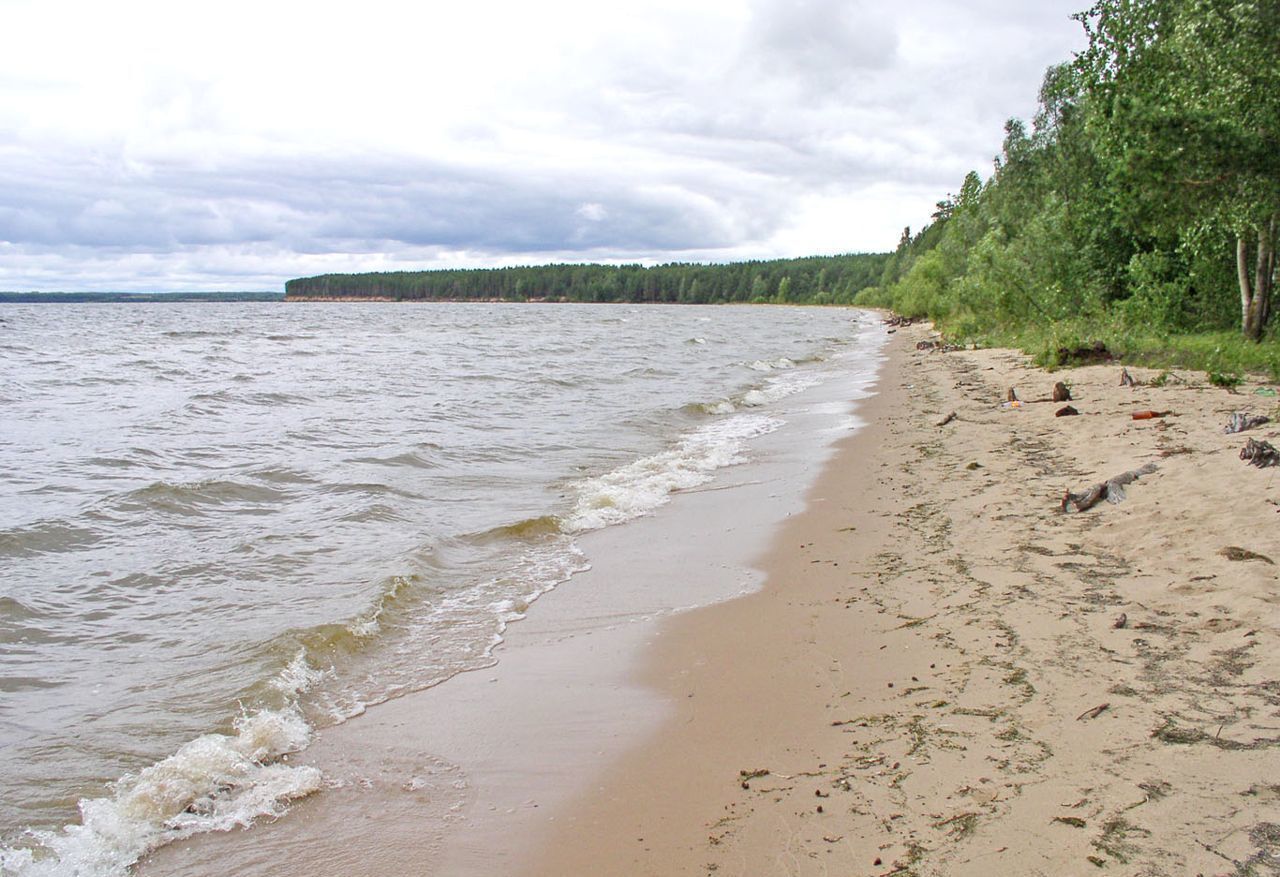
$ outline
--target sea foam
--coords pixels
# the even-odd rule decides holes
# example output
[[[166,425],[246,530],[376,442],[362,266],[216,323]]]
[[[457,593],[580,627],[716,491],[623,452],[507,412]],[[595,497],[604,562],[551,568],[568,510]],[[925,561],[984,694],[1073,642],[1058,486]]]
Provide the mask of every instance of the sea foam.
[[[783,421],[763,415],[745,414],[710,423],[687,435],[672,448],[638,460],[600,476],[586,480],[578,485],[575,506],[562,525],[570,533],[597,529],[626,521],[648,513],[666,503],[674,492],[695,487],[708,481],[715,471],[743,460],[744,444],[750,439],[776,430]]]
[[[81,823],[56,831],[29,832],[30,847],[0,849],[0,873],[17,877],[116,877],[123,874],[146,853],[172,841],[203,832],[251,825],[259,817],[281,815],[289,802],[320,790],[322,774],[313,767],[288,765],[287,756],[305,747],[312,731],[300,714],[293,709],[261,712],[238,719],[231,734],[208,734],[191,741],[165,759],[116,782],[113,796],[80,801]]]

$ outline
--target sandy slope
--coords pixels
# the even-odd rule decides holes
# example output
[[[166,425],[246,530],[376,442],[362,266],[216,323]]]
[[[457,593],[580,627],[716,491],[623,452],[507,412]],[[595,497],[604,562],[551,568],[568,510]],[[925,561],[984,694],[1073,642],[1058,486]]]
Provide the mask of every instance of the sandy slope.
[[[849,440],[812,494],[809,509],[786,524],[767,560],[768,584],[762,593],[671,619],[643,675],[675,704],[674,716],[654,739],[611,769],[593,792],[561,812],[531,874],[773,875],[778,874],[1280,874],[1280,568],[1263,559],[1231,559],[1222,551],[1231,546],[1280,560],[1280,469],[1258,470],[1237,458],[1246,437],[1221,432],[1230,412],[1247,408],[1275,416],[1277,398],[1208,387],[1199,373],[1179,374],[1163,386],[1120,387],[1118,365],[1097,365],[1049,376],[1010,351],[924,352],[913,349],[925,328],[898,331],[879,395],[859,412],[872,424]],[[1060,511],[1061,495],[1150,462],[1159,468],[1129,486],[1127,501],[1067,515]],[[1054,418],[1055,403],[1000,407],[1010,385],[1026,400],[1047,395],[1060,377],[1070,382],[1080,417]],[[1172,410],[1166,418],[1134,422],[1138,409]],[[1140,381],[1156,373],[1131,368]]]

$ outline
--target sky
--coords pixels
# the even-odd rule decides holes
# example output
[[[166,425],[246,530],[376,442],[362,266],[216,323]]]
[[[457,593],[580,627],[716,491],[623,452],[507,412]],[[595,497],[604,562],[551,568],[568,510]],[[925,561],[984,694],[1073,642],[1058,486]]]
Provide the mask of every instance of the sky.
[[[1070,17],[1084,0],[656,0],[611,4],[597,0],[360,2],[269,0],[202,2],[0,0],[0,290],[279,290],[288,278],[331,272],[405,270],[582,261],[618,262],[723,261],[893,249],[905,225],[917,230],[971,169],[988,176],[1008,117],[1030,118],[1044,70],[1084,47],[1083,31]]]

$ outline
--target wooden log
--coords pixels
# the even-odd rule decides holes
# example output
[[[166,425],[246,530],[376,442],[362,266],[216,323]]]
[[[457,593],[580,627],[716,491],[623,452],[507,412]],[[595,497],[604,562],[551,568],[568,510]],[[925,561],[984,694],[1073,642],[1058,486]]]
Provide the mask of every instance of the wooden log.
[[[1065,491],[1060,507],[1061,512],[1069,511],[1074,507],[1075,512],[1083,512],[1096,505],[1104,499],[1113,504],[1117,504],[1126,498],[1125,486],[1145,475],[1154,472],[1158,468],[1155,463],[1149,463],[1137,469],[1130,470],[1089,488],[1081,493],[1074,493],[1069,490]]]

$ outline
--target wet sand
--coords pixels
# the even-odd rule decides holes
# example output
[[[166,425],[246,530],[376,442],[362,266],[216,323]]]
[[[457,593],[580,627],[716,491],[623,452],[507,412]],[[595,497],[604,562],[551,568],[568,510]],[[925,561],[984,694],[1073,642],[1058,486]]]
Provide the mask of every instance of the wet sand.
[[[1278,435],[1266,426],[1242,436],[1222,433],[1232,411],[1276,414],[1276,398],[1210,387],[1201,373],[1176,373],[1155,387],[1156,371],[1130,369],[1140,386],[1120,387],[1120,365],[1102,364],[1049,375],[1011,351],[918,352],[927,327],[898,331],[880,392],[863,410],[871,425],[847,441],[812,491],[807,511],[786,522],[764,563],[766,587],[754,595],[669,619],[638,680],[663,696],[671,715],[656,734],[612,765],[589,791],[560,811],[524,875],[712,875],[942,874],[1263,874],[1280,870],[1280,582],[1272,558],[1280,560],[1280,476],[1238,458],[1246,439]],[[1064,514],[1064,495],[1151,462],[1158,468],[1129,485],[1125,501]],[[1025,400],[1046,398],[1057,379],[1069,381],[1080,416],[1056,418],[1050,401],[1001,408],[1010,386]],[[1130,418],[1144,408],[1173,413],[1150,421]]]

